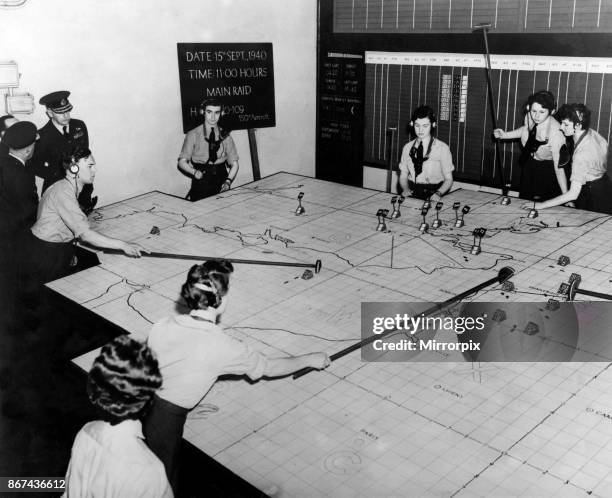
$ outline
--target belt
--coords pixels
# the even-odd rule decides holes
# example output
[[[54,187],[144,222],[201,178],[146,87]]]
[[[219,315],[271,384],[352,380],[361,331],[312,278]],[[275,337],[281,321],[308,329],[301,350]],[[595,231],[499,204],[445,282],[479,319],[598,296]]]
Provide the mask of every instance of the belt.
[[[202,163],[201,163],[193,161],[190,163],[195,167],[207,168],[221,166],[225,166],[227,161],[223,161],[215,163],[208,163],[210,162]]]

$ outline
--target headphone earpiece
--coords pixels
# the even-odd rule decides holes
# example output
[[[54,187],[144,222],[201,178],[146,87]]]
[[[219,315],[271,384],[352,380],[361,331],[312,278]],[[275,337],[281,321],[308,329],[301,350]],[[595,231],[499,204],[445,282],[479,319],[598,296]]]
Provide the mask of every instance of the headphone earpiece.
[[[73,160],[70,165],[69,168],[70,173],[74,175],[77,175],[79,172],[79,167],[78,163]]]
[[[414,127],[414,123],[415,122],[411,121],[409,122],[409,126],[413,128]]]

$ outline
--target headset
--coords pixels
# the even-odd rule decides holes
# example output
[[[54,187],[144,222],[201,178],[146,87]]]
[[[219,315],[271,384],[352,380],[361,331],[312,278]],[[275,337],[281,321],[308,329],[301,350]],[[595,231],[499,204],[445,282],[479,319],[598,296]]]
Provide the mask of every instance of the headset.
[[[220,116],[224,116],[226,114],[225,107],[219,99],[213,98],[208,98],[201,102],[199,107],[199,111],[200,115],[204,115],[205,114],[205,110],[207,106],[212,106],[219,107],[221,108],[221,112]]]
[[[413,112],[409,126],[414,129],[414,122],[418,119],[427,118],[430,120],[432,129],[436,128],[437,122],[437,117],[435,113],[431,107],[427,106],[420,106]]]
[[[551,115],[555,114],[557,103],[554,97],[553,93],[547,90],[540,90],[529,96],[527,102],[527,110],[530,111],[533,103],[538,103],[544,108],[548,110]]]
[[[431,126],[432,128],[436,128],[436,121],[432,121],[431,124]],[[410,121],[409,124],[410,127],[413,128],[414,128],[414,121]],[[419,119],[418,117],[417,119]]]

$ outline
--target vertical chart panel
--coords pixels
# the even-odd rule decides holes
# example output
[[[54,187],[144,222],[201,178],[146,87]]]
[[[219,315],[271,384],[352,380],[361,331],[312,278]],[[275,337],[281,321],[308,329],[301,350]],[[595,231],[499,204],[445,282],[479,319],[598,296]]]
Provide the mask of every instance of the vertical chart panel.
[[[387,98],[388,104],[385,113],[385,133],[384,160],[388,161],[388,153],[393,158],[397,158],[398,140],[398,134],[399,128],[398,123],[401,113],[401,109],[399,105],[401,93],[400,81],[401,83],[400,74],[402,71],[402,66],[398,65],[390,65],[389,68],[387,82]]]
[[[551,30],[566,31],[570,30],[572,27],[572,21],[575,15],[575,8],[576,2],[573,0],[551,0],[550,18],[549,21]]]
[[[492,185],[498,184],[497,178],[499,165],[495,151],[495,145],[492,138],[493,137],[494,125],[491,115],[491,99],[487,100],[488,106],[481,112],[486,113],[486,120],[484,124],[482,140],[483,140],[483,153],[484,161],[483,180]],[[494,89],[495,103],[499,102],[499,97],[502,92],[503,70],[493,69],[491,72],[491,78],[492,88]]]
[[[450,25],[449,29],[460,31],[471,30],[474,23],[474,9],[476,2],[472,0],[452,0],[450,3],[449,13]]]
[[[487,109],[488,101],[485,73],[484,68],[476,67],[469,67],[469,83],[467,96],[465,132],[466,132],[465,153],[464,159],[461,164],[461,168],[457,168],[457,173],[465,176],[465,178],[474,181],[480,181],[481,173],[481,168],[483,164],[483,133],[485,122],[491,118],[488,113],[483,111]]]
[[[490,23],[493,32],[522,33],[612,32],[612,3],[608,0],[352,0],[335,0],[333,25],[335,32],[398,32],[402,33],[419,32],[441,32],[468,33],[476,23]]]
[[[498,2],[480,2],[476,1],[474,4],[472,16],[474,25],[480,24],[482,23],[491,24],[492,29],[496,29],[496,25],[497,15],[498,9],[496,3]]]
[[[439,68],[440,76],[440,97],[437,112],[438,112],[437,135],[439,138],[448,144],[448,141],[451,133],[452,125],[452,96],[453,86],[454,66],[444,66]]]
[[[430,29],[440,31],[446,31],[450,29],[450,19],[452,0],[432,0],[431,7],[432,5],[432,16]]]
[[[571,72],[568,76],[568,81],[567,102],[584,102],[585,96],[585,91],[587,83],[587,73],[577,73]]]
[[[420,31],[426,30],[430,30],[432,25],[433,5],[433,0],[414,0],[414,18],[413,29]]]
[[[367,11],[368,31],[373,32],[377,32],[382,31],[383,26],[383,22],[385,7],[385,3],[390,3],[383,0],[373,1],[370,0],[367,4]]]
[[[456,169],[462,169],[465,161],[466,141],[467,97],[469,86],[469,68],[458,66],[457,82],[455,96],[455,100],[453,104],[453,118],[456,124],[455,131],[456,147],[453,153]]]
[[[398,16],[398,26],[397,28],[399,32],[409,32],[414,30],[415,12],[415,5],[414,0],[408,1],[402,1],[398,2],[397,6]]]
[[[368,0],[355,0],[352,4],[352,15],[351,13],[353,28],[356,31],[367,31],[368,27]]]
[[[416,107],[414,105],[414,80],[415,66],[402,66],[401,84],[402,90],[400,97],[401,107],[401,112],[399,115],[398,138],[398,142],[400,146],[397,156],[401,156],[401,147],[410,140],[410,128],[409,123],[413,112]]]
[[[494,20],[494,26],[498,31],[513,32],[522,31],[524,27],[523,20],[523,15],[525,8],[522,0],[495,0],[495,4],[496,14]]]
[[[574,28],[582,28],[599,27],[599,23],[601,18],[601,8],[602,0],[580,0],[580,9],[572,9],[573,25]],[[608,4],[610,2],[602,2]]]
[[[498,127],[506,130],[510,130],[514,129],[516,79],[516,71],[509,70],[501,70],[500,80],[500,84],[498,88],[499,93],[497,97],[497,119]],[[513,143],[505,141],[499,143],[500,152],[500,156],[504,170],[511,168],[513,159]]]
[[[441,66],[432,65],[427,67],[426,76],[426,81],[424,82],[425,92],[423,103],[437,110],[437,106],[440,98],[440,90],[441,92],[440,84]]]
[[[585,86],[585,97],[583,101],[592,112],[592,118],[596,118],[600,105],[604,98],[608,97],[607,95],[603,95],[603,83],[605,83],[605,75],[596,73],[587,73],[587,82]]]
[[[334,30],[340,32],[349,32],[354,29],[353,22],[354,11],[353,6],[353,0],[334,0]]]
[[[561,105],[564,101],[562,97],[562,91],[564,88],[561,83],[561,76],[563,74],[559,71],[555,71],[553,70],[548,73],[547,83],[546,87],[555,97],[557,105]]]
[[[534,81],[533,88],[531,93],[536,92],[543,90],[547,90],[549,82],[549,71],[545,70],[538,70],[538,68],[536,65],[536,69]]]
[[[399,28],[399,2],[396,0],[380,0],[380,8],[381,12],[380,17],[381,20],[380,25],[382,32],[388,32],[396,30]]]
[[[379,100],[376,96],[380,70],[383,65],[375,64],[366,66],[365,124],[364,129],[364,157],[366,161],[375,162],[374,148],[376,134],[375,133],[375,125],[378,120],[377,116],[379,105]]]
[[[612,2],[605,0],[600,0],[598,6],[596,22],[596,28],[601,31],[610,32],[612,25]]]
[[[591,126],[599,131],[600,134],[610,142],[610,138],[612,126],[611,120],[612,118],[612,74],[605,74],[603,93],[604,97],[597,110],[597,119],[592,115],[591,122]]]

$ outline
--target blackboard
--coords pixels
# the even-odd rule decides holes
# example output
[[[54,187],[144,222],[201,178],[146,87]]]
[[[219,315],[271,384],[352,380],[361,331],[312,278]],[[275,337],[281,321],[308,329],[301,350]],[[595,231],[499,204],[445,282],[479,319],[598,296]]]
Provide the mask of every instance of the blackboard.
[[[274,75],[273,66],[273,49],[271,43],[177,43],[177,50],[183,124],[183,131],[187,132],[202,123],[203,118],[199,111],[200,103],[208,98],[218,98],[223,102],[224,112],[220,125],[228,130],[271,127],[275,126]]]
[[[363,119],[364,67],[363,56],[358,54],[338,53],[328,53],[324,55],[322,66],[320,94],[319,132],[317,136],[318,154],[328,162],[334,163],[338,166],[317,171],[317,178],[358,186],[362,185],[362,169],[350,167],[353,162],[361,163],[363,155],[362,141]]]

